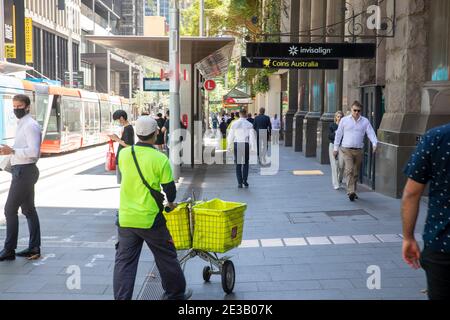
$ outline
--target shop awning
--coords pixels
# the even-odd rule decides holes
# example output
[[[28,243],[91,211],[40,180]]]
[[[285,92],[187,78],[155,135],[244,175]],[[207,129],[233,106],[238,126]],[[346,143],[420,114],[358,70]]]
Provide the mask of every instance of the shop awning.
[[[216,76],[227,71],[228,65],[231,58],[234,45],[234,38],[230,37],[181,37],[180,42],[180,56],[181,64],[188,64],[197,65],[200,71],[206,77]],[[165,36],[156,37],[134,36],[99,36],[87,35],[86,39],[98,45],[108,48],[115,48],[166,62],[169,62],[169,37]]]

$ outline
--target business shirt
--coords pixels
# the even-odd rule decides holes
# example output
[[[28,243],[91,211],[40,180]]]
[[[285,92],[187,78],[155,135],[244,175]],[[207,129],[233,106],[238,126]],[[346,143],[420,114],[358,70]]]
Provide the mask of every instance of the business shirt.
[[[243,118],[239,118],[239,119],[234,121],[231,125],[228,136],[227,142],[229,146],[233,146],[235,142],[238,143],[249,143],[251,151],[255,150],[256,141],[255,140],[255,131],[253,130],[253,126],[250,122]]]
[[[14,166],[15,165],[32,164],[37,162],[40,156],[41,138],[41,129],[38,123],[34,120],[29,113],[22,118],[18,121],[18,125],[16,131],[16,135],[14,144],[12,148],[14,149],[14,153],[11,157],[11,165]]]
[[[336,132],[334,144],[334,151],[338,151],[340,145],[345,148],[355,148],[360,149],[364,148],[364,137],[366,133],[374,148],[376,147],[378,142],[375,132],[367,118],[360,116],[358,120],[355,120],[351,114],[341,119],[338,128]]]

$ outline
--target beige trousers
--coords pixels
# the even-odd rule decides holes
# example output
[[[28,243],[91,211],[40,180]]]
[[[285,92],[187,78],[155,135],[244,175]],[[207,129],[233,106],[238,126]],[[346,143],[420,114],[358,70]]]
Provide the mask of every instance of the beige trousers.
[[[343,167],[344,169],[343,161],[343,157],[341,153],[336,160],[333,154],[334,150],[334,144],[330,142],[329,147],[329,155],[331,168],[332,176],[332,183],[334,188],[337,189],[340,187],[340,183],[342,182],[343,178]]]
[[[343,157],[345,168],[345,176],[347,180],[347,194],[355,193],[356,192],[360,169],[363,157],[363,150],[361,149],[357,150],[345,148],[341,147],[341,150]]]

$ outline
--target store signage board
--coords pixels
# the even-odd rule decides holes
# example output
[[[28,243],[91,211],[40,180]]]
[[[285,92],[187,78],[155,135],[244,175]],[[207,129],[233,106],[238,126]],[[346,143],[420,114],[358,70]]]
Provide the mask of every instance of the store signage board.
[[[250,42],[246,44],[246,56],[256,58],[273,58],[288,59],[299,58],[322,59],[370,59],[375,58],[376,52],[376,43],[252,43]]]
[[[144,91],[150,91],[165,92],[169,92],[170,90],[169,86],[171,82],[167,81],[161,81],[160,78],[144,78],[143,80],[144,84],[143,82]]]
[[[241,68],[251,68],[274,69],[306,69],[329,70],[335,70],[339,69],[339,60],[335,59],[287,59],[265,58],[257,58],[241,57]]]

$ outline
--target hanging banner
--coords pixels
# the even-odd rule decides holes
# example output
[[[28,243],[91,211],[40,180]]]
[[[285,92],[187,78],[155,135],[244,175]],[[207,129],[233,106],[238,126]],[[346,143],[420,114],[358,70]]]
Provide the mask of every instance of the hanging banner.
[[[16,59],[16,35],[15,12],[15,6],[12,0],[4,0],[4,11],[5,9],[4,18],[5,50],[5,57],[8,59]]]
[[[325,59],[327,60],[315,59],[286,59],[264,58],[257,58],[241,57],[241,68],[253,68],[276,69],[301,69],[334,70],[339,69],[339,60],[333,60]]]
[[[30,18],[25,18],[25,53],[26,63],[28,64],[32,64],[33,62],[33,26],[32,19]]]
[[[284,59],[297,58],[326,59],[332,58],[355,59],[370,59],[375,58],[376,48],[376,43],[249,43],[246,44],[246,52],[247,57],[274,58]]]

